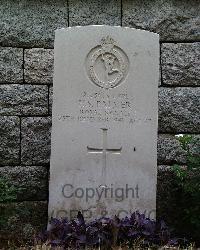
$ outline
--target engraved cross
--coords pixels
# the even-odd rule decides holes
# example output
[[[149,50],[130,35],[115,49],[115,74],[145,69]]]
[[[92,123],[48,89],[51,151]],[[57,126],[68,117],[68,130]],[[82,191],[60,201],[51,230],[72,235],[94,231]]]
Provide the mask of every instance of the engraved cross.
[[[103,147],[101,148],[95,148],[87,146],[88,153],[99,153],[103,155],[103,164],[102,175],[104,178],[106,175],[107,159],[107,154],[121,154],[122,148],[123,147],[113,149],[107,148],[107,130],[109,130],[105,128],[101,128],[101,129],[103,133]],[[105,177],[104,179],[105,182]]]

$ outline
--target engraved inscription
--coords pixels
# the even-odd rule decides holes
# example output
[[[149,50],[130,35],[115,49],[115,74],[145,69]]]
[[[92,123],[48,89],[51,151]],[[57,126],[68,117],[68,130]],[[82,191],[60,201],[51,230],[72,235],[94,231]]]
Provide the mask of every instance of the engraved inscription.
[[[151,117],[142,117],[137,111],[135,107],[134,100],[127,92],[123,92],[116,94],[102,91],[96,92],[91,92],[83,91],[78,99],[79,100],[74,100],[77,105],[77,111],[72,114],[66,113],[58,116],[58,120],[62,121],[75,122],[117,122],[123,123],[125,122],[130,124],[151,122],[152,121]]]
[[[78,119],[79,121],[102,122],[107,122],[111,121],[122,122],[126,121],[130,119],[134,113],[134,106],[132,98],[131,99],[127,93],[120,93],[116,95],[116,94],[104,92],[95,92],[93,93],[83,92],[80,97],[78,101],[79,105],[79,112]]]
[[[108,37],[102,38],[101,43],[90,51],[87,56],[86,61],[86,70],[90,80],[97,86],[106,89],[111,89],[117,87],[125,78],[128,72],[129,62],[128,58],[124,51],[116,45],[116,42],[111,37],[107,36]]]

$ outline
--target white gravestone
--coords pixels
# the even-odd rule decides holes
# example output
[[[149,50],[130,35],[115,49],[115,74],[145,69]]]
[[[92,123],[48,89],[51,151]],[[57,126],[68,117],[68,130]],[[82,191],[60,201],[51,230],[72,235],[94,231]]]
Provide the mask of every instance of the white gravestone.
[[[55,49],[53,99],[53,113],[49,199],[49,216],[58,217],[74,217],[78,211],[82,212],[87,219],[100,217],[105,215],[110,216],[118,215],[123,217],[137,210],[152,218],[155,217],[156,201],[157,157],[157,100],[159,69],[159,36],[151,32],[129,28],[102,26],[87,26],[56,30]]]

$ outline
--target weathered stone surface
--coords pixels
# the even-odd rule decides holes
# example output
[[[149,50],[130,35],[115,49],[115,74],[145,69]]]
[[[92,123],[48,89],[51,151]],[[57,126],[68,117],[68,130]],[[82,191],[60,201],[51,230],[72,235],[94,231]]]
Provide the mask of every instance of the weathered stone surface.
[[[25,0],[21,1],[19,0],[13,1],[1,0],[0,7],[0,28],[1,32],[0,39],[0,44],[4,46],[14,46],[19,47],[23,46],[34,47],[53,47],[54,32],[57,28],[68,27],[68,14],[67,1],[63,0],[56,0],[58,1],[50,0],[41,1]]]
[[[17,201],[30,200],[46,200],[48,195],[48,176],[47,169],[46,167],[38,166],[24,166],[26,167],[18,166],[13,167],[11,166],[7,166],[5,167],[0,167],[0,176],[4,178],[12,185],[16,188]]]
[[[22,85],[14,84],[10,85],[6,84],[8,85],[0,85],[0,114],[5,115],[43,115],[48,114],[48,86],[41,86],[35,85],[37,86],[29,85]]]
[[[20,160],[20,119],[17,117],[13,117],[9,116],[9,117],[4,116],[0,116],[0,161],[0,165],[15,164],[19,164]]]
[[[10,239],[14,240],[19,243],[27,242],[29,239],[33,240],[35,235],[37,235],[41,230],[46,228],[47,222],[48,221],[47,214],[47,202],[45,201],[30,202],[26,201],[26,202],[15,203],[5,204],[0,204],[0,209],[1,219],[4,219],[5,221],[0,228],[0,247],[2,247],[3,243],[5,243],[8,241],[5,239]]]
[[[123,0],[123,26],[128,26],[136,28],[145,29],[159,33],[161,37],[161,40],[169,41],[192,40],[199,40],[200,36],[200,18],[199,14],[200,2],[197,0],[185,1],[179,0],[143,0],[145,1],[137,0]]]
[[[53,81],[53,49],[52,49],[32,48],[34,49],[25,50],[24,61],[25,59],[24,68],[24,78],[26,83],[36,83],[45,84],[52,83]]]
[[[178,44],[170,43],[166,43],[162,44],[161,49],[161,54],[162,76],[163,84],[170,85],[180,85],[185,86],[192,85],[200,85],[200,42],[195,43],[176,43]]]
[[[158,138],[158,164],[170,164],[179,163],[183,164],[186,163],[186,153],[181,147],[179,142],[174,135],[172,135],[160,134]]]
[[[49,117],[30,117],[26,118],[22,118],[22,124],[21,122],[22,132],[21,150],[22,156],[22,165],[31,165],[38,164],[49,163],[50,151],[50,145],[51,123],[51,118]]]
[[[57,218],[68,215],[72,218],[74,214],[72,210],[87,210],[88,220],[102,215],[113,216],[117,214],[122,217],[122,208],[126,215],[131,211],[137,210],[146,211],[154,219],[156,204],[156,176],[157,172],[155,168],[157,151],[157,96],[159,72],[159,36],[153,33],[132,29],[125,29],[121,27],[103,26],[84,26],[68,29],[62,29],[56,32],[54,94],[53,121],[52,134],[50,179],[49,194],[49,215],[54,214]],[[111,187],[115,190],[130,186],[134,187],[138,185],[140,190],[137,198],[132,196],[126,196],[119,201],[116,197],[108,195],[103,196],[99,199],[96,192],[91,199],[85,199],[84,194],[80,199],[72,195],[66,199],[65,187],[63,183],[72,184],[74,190],[80,187],[84,189],[88,187],[94,190],[101,185]],[[134,66],[137,60],[137,67]]]
[[[108,0],[110,1],[104,0],[101,1],[97,0],[69,0],[69,26],[84,25],[120,25],[121,23],[121,1],[119,0]]]
[[[53,88],[51,85],[49,88],[49,113],[51,114],[52,113],[52,109],[53,97]]]
[[[175,88],[160,88],[159,93],[159,131],[165,133],[169,132],[170,133],[179,133],[183,132],[194,133],[199,133],[200,131],[200,88],[198,87],[193,88],[187,87],[179,87]]]
[[[23,49],[19,48],[6,48],[0,47],[0,83],[8,83],[12,82],[19,83],[23,81]],[[1,23],[0,21],[0,25],[1,27]]]

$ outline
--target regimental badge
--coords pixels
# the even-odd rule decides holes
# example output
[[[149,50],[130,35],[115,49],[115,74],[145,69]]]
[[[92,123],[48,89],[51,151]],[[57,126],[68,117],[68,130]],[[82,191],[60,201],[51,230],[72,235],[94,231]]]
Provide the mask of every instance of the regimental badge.
[[[109,89],[114,88],[120,85],[124,80],[127,75],[129,66],[129,61],[127,56],[123,50],[117,46],[115,40],[109,36],[108,36],[101,39],[100,45],[93,48],[88,54],[86,58],[86,69],[89,79],[97,86],[105,89]]]

